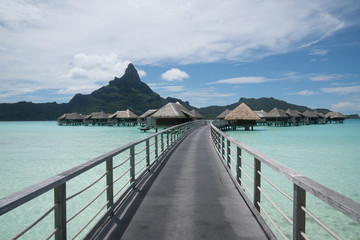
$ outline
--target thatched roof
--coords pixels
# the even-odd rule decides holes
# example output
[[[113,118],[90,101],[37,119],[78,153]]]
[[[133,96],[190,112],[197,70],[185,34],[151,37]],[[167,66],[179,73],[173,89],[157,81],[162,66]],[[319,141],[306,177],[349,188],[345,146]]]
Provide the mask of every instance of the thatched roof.
[[[158,109],[149,109],[151,110],[147,110],[147,111],[138,117],[143,118],[144,118],[152,116],[154,113],[158,111]]]
[[[265,116],[266,112],[263,110],[259,110],[261,111],[254,111],[257,115],[258,116],[261,118]]]
[[[270,112],[266,113],[264,117],[269,118],[276,118],[285,117],[289,117],[285,112],[284,110],[276,108],[273,108]]]
[[[313,118],[317,118],[319,117],[317,112],[315,111],[311,111],[307,110],[301,114],[305,117]]]
[[[159,118],[174,119],[176,118],[181,119],[185,119],[189,117],[193,117],[192,113],[182,105],[181,104],[177,102],[178,103],[169,103],[164,106],[157,111],[157,112],[152,115],[153,118]]]
[[[221,119],[224,119],[231,111],[232,110],[227,109],[225,110],[220,114],[215,118]]]
[[[347,117],[345,116],[339,112],[330,112],[325,115],[326,118],[335,119],[344,119]]]
[[[245,103],[241,103],[241,104],[228,114],[225,118],[225,120],[260,120],[260,117],[248,107]]]
[[[299,111],[295,110],[288,109],[284,112],[287,114],[291,117],[301,117],[301,113]]]
[[[107,114],[102,111],[100,112],[94,112],[87,116],[86,119],[107,119],[109,118],[108,114]]]
[[[138,117],[137,115],[128,109],[124,111],[118,111],[113,114],[109,116],[109,118],[126,119],[137,119]]]
[[[86,117],[81,114],[75,112],[73,113],[66,113],[59,117],[58,120],[81,120],[86,119],[84,118]]]
[[[202,119],[203,117],[201,114],[194,109],[190,111],[196,119]]]

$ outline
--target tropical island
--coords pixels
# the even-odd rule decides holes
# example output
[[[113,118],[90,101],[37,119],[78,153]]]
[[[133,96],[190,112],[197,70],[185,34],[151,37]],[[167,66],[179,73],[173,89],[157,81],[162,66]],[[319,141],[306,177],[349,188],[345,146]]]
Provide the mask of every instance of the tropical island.
[[[124,75],[120,78],[116,77],[107,85],[100,88],[87,95],[78,93],[67,103],[63,103],[59,104],[55,102],[49,103],[34,103],[30,102],[4,103],[0,104],[0,121],[34,121],[55,120],[67,113],[80,113],[86,116],[97,112],[101,112],[114,114],[118,111],[124,111],[128,110],[139,116],[152,109],[159,109],[169,103],[178,103],[184,106],[185,108],[194,110],[200,114],[206,119],[214,119],[227,109],[232,110],[244,102],[248,107],[254,111],[259,111],[270,112],[275,108],[279,109],[296,111],[303,113],[306,111],[314,111],[325,116],[331,111],[327,109],[311,109],[305,106],[301,106],[289,103],[273,98],[240,98],[238,102],[224,106],[211,106],[200,108],[192,107],[189,102],[180,99],[168,97],[163,98],[152,90],[146,83],[142,82],[134,65],[130,63],[127,68]],[[347,117],[354,118],[360,117],[356,114]]]

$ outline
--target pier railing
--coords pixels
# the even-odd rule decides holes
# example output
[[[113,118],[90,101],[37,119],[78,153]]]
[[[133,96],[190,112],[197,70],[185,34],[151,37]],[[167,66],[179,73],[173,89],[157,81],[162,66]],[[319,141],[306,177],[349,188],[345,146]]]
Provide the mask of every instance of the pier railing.
[[[34,237],[25,236],[27,232],[46,218],[53,218],[52,223],[48,229],[41,229],[42,232],[46,232],[46,239],[73,239],[84,235],[85,231],[93,228],[95,220],[104,219],[111,215],[115,210],[116,205],[125,199],[133,189],[137,182],[143,178],[158,159],[165,155],[182,139],[194,129],[205,124],[205,121],[195,121],[172,127],[121,147],[96,158],[74,168],[59,174],[39,183],[4,198],[0,199],[0,216],[12,211],[28,202],[53,190],[53,197],[51,201],[49,209],[39,214],[39,217],[21,231],[13,234],[13,239],[17,239],[23,236],[26,240]],[[102,165],[104,166],[90,175],[95,179],[90,181],[87,175],[83,181],[86,182],[85,186],[75,192],[70,194],[67,185],[71,183],[74,178],[79,177]],[[72,231],[73,236],[69,236],[68,228],[76,218],[86,219],[84,224],[77,229]],[[69,202],[90,191],[92,193],[85,196],[85,200],[76,200],[81,204],[75,204],[77,207],[81,205],[80,209],[71,209]],[[93,215],[84,217],[83,211],[89,208],[90,205],[92,209]],[[20,214],[28,215],[27,211]],[[78,185],[77,179],[75,184]],[[12,224],[19,224],[15,222]]]
[[[332,224],[338,221],[341,229],[348,227],[352,227],[358,231],[360,228],[360,204],[314,181],[306,177],[263,154],[237,141],[220,130],[216,126],[216,121],[211,123],[211,134],[213,143],[226,168],[233,180],[245,197],[248,204],[252,206],[254,211],[260,212],[262,217],[270,226],[279,238],[288,239],[310,239],[307,233],[307,229],[310,229],[309,223],[314,224],[318,224],[323,230],[323,235],[329,235],[336,239],[343,239],[313,212],[318,212],[318,207],[319,203],[307,205],[307,199],[311,198],[311,201],[316,201],[331,207],[346,216],[339,216],[345,218],[347,222],[330,217]],[[323,239],[318,231],[316,233],[316,239]],[[286,206],[286,209],[281,209],[281,206]],[[352,232],[353,236],[359,233]],[[351,232],[352,228],[345,231]],[[264,196],[265,200],[261,200]],[[282,198],[286,200],[279,200]]]

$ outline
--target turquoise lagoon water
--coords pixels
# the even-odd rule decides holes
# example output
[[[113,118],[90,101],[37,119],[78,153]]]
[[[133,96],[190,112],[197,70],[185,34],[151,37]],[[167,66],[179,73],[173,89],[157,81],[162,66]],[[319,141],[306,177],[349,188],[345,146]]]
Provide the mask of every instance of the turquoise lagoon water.
[[[226,133],[241,142],[308,177],[327,187],[340,193],[360,203],[360,156],[359,152],[360,148],[360,120],[347,120],[342,124],[336,124],[314,125],[294,127],[276,127],[258,126],[254,128],[254,131],[245,131],[241,130],[233,131],[227,131]],[[360,225],[350,220],[326,205],[321,201],[308,194],[307,199],[307,205],[312,213],[314,213],[331,228],[337,231],[342,238],[347,239],[360,239]],[[288,216],[292,216],[291,202],[280,194],[263,180],[264,188],[275,202],[285,210],[285,212]],[[293,191],[292,186],[286,178],[280,176],[272,170],[263,164],[262,169],[275,183],[285,189],[287,193],[291,196]],[[262,196],[263,205],[268,207],[269,211],[277,216],[274,221],[280,226],[289,238],[292,238],[289,232],[291,232],[291,227],[284,218],[277,213],[265,197]],[[315,224],[312,223],[308,225],[306,230],[312,239],[332,239],[326,232],[322,230]],[[244,154],[249,163],[253,164],[253,158]],[[250,190],[252,185],[248,182]],[[253,170],[249,169],[251,175]],[[243,164],[245,169],[248,166]]]
[[[154,132],[142,133],[135,127],[58,126],[55,122],[0,122],[0,198],[8,195],[87,161],[132,141],[145,137]],[[259,126],[253,131],[231,131],[225,132],[238,140],[312,179],[360,203],[360,154],[360,120],[346,120],[344,124],[315,125],[295,127],[271,127]],[[42,197],[28,203],[12,212],[0,217],[0,232],[3,239],[8,239],[21,230],[52,205],[52,191]],[[360,227],[319,201],[308,196],[307,205],[313,211],[324,218],[329,226],[339,231],[344,239],[360,239]],[[47,221],[25,234],[23,239],[40,239],[48,235],[50,231],[45,234],[43,229],[52,225],[52,215]],[[269,171],[269,177],[292,195],[292,185],[285,179]],[[313,239],[327,239],[330,237],[313,226],[308,226],[307,231]],[[270,192],[268,194],[286,208],[285,213],[291,217],[292,213],[291,204],[277,196],[276,193]],[[290,227],[279,215],[275,221],[284,228],[285,234],[291,238],[289,231]],[[79,179],[68,184],[67,189],[78,188],[78,185],[86,186],[86,179]],[[68,236],[72,236],[77,230],[75,226],[81,226],[85,223],[77,223],[76,218],[69,228]],[[82,200],[75,199],[73,205],[83,206]],[[30,215],[22,214],[23,209],[32,210]],[[103,166],[99,169],[94,169],[96,173],[103,172]],[[266,200],[262,198],[262,202],[266,208]],[[15,223],[25,223],[18,227]],[[39,206],[43,206],[43,210],[38,210]],[[89,177],[93,174],[90,170]],[[264,172],[268,171],[263,167]],[[265,189],[266,183],[263,183]]]
[[[144,133],[136,127],[111,127],[89,126],[58,126],[56,122],[0,122],[0,198],[1,198],[67,170],[133,141],[143,138],[154,133],[154,130]],[[9,239],[26,227],[52,206],[54,192],[50,191],[42,196],[0,217],[0,239]],[[73,193],[83,188],[103,174],[105,169],[103,164],[85,174],[67,183],[67,192]],[[67,207],[69,217],[80,209],[100,192],[106,185],[102,180],[89,191],[71,200]],[[22,239],[43,239],[51,233],[53,222],[52,213],[29,232],[25,233]],[[68,236],[72,236],[87,222],[80,216],[69,223]],[[89,216],[93,216],[104,203],[106,192],[92,206],[88,212],[83,212]]]

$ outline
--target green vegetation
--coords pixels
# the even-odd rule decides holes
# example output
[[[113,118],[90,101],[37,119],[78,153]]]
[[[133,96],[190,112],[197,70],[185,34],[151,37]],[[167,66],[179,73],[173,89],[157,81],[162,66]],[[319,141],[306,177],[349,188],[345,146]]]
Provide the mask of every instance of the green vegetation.
[[[184,102],[179,99],[169,97],[165,99],[158,94],[152,91],[150,87],[145,83],[141,81],[136,69],[131,63],[121,78],[116,77],[107,85],[102,87],[87,95],[77,94],[67,103],[59,104],[55,103],[43,103],[37,104],[30,102],[22,102],[11,104],[0,104],[0,121],[28,121],[51,120],[55,120],[64,113],[76,112],[84,114],[89,114],[93,112],[103,111],[107,113],[113,113],[119,110],[124,110],[129,109],[138,115],[140,115],[149,109],[156,109],[160,108],[169,102],[179,102],[190,110],[195,109],[207,119],[213,119],[226,109],[232,110],[242,103],[246,104],[253,110],[263,110],[267,112],[276,107],[284,110],[291,109],[303,112],[310,109],[304,106],[300,106],[292,104],[272,98],[262,98],[258,99],[250,98],[241,98],[239,102],[224,106],[211,106],[198,109],[190,105],[188,101]],[[330,110],[324,109],[315,109],[319,112],[326,113]]]

